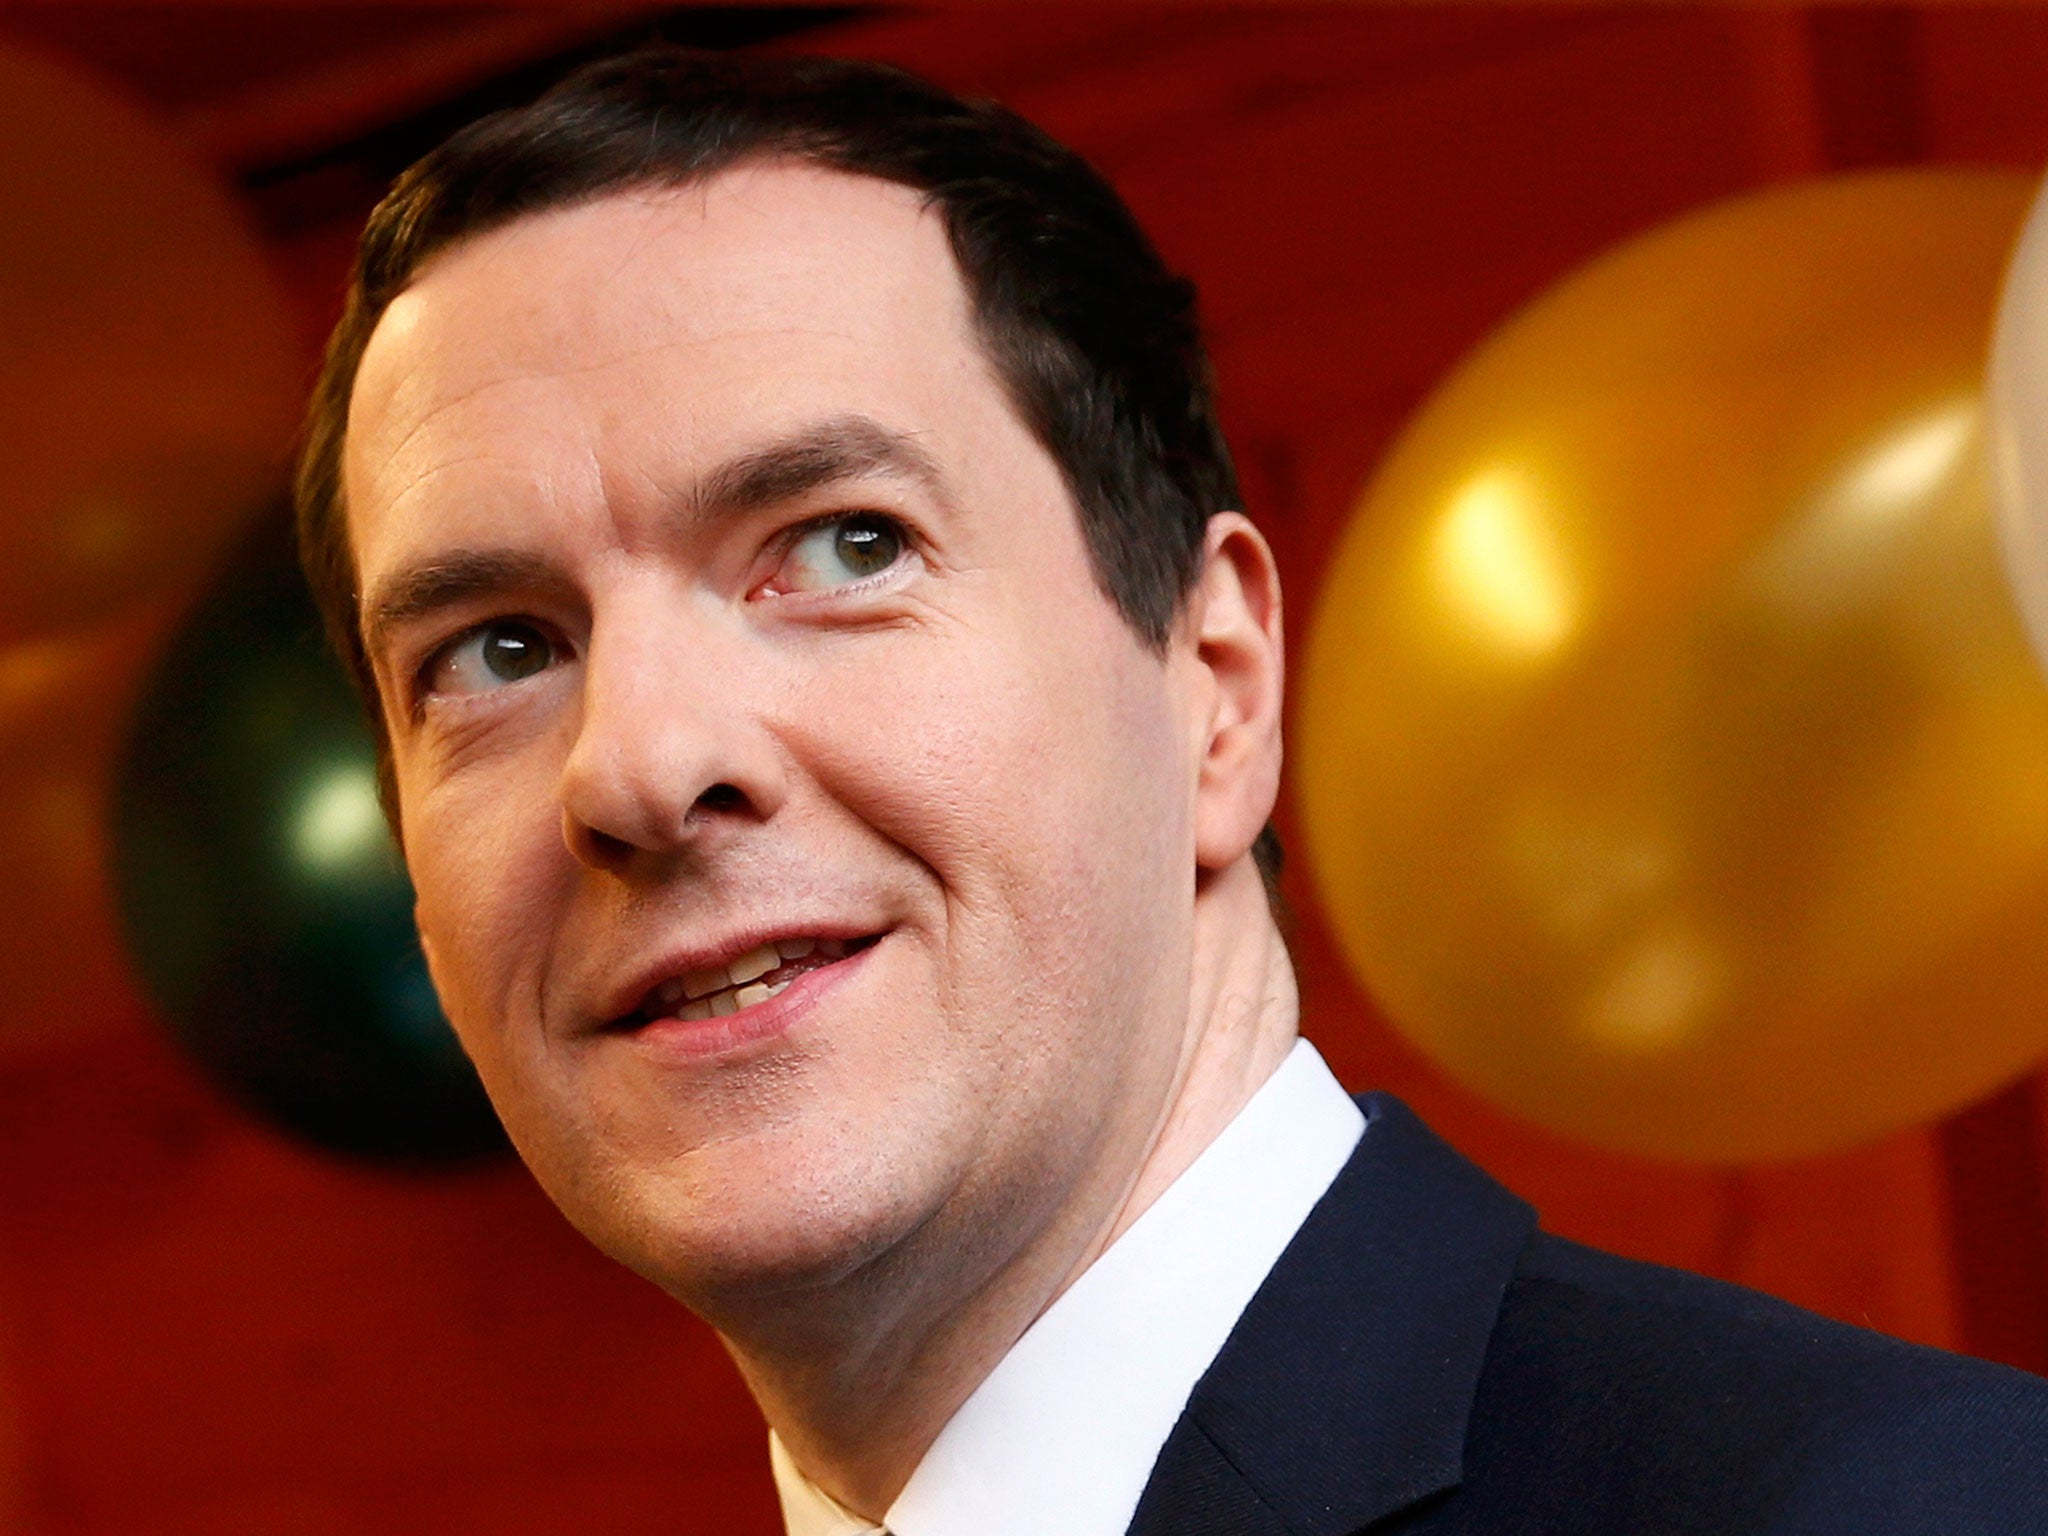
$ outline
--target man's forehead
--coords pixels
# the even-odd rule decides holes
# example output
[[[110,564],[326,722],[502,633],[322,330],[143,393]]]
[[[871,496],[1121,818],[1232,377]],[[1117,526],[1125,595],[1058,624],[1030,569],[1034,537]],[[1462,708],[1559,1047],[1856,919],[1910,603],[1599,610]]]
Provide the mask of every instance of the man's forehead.
[[[994,385],[942,220],[915,189],[795,162],[748,164],[684,187],[628,190],[521,219],[442,252],[386,312],[365,354],[352,402],[343,469],[353,537],[364,557],[362,512],[436,484],[480,488],[543,463],[583,475],[662,458],[677,475],[703,471],[693,458],[745,450],[782,416],[824,419],[858,411],[892,418],[896,430],[919,432],[960,403],[962,386]]]
[[[463,393],[555,357],[580,368],[630,362],[650,352],[808,326],[833,335],[864,326],[878,334],[958,338],[972,323],[943,220],[921,192],[895,183],[786,159],[750,162],[682,186],[636,187],[525,216],[437,253],[383,314],[365,352],[352,403],[351,420],[402,403],[431,385],[440,393]]]

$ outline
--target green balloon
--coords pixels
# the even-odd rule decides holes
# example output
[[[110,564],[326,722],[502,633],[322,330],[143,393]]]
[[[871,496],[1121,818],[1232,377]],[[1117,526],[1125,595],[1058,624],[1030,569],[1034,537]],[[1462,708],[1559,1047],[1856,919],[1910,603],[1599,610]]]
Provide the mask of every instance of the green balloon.
[[[413,893],[379,808],[373,740],[350,684],[326,645],[282,516],[258,527],[164,654],[141,701],[121,768],[116,801],[116,885],[129,944],[148,987],[185,1050],[231,1097],[266,1119],[324,1148],[391,1161],[449,1161],[502,1148],[503,1134],[436,1001],[412,922]]]

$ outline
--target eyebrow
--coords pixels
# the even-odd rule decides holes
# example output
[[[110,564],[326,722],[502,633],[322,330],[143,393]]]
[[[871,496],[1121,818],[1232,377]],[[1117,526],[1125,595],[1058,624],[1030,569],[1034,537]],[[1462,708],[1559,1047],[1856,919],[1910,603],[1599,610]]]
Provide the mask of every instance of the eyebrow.
[[[897,476],[914,480],[945,500],[946,486],[936,462],[912,436],[885,427],[868,416],[855,414],[832,418],[784,439],[735,458],[708,474],[688,501],[692,517],[708,519],[775,505],[832,483],[874,476]]]
[[[379,655],[384,641],[393,631],[447,608],[500,592],[559,586],[561,577],[550,563],[538,556],[516,551],[463,550],[408,568],[363,601],[360,620],[365,652],[373,658]]]
[[[775,505],[842,481],[891,476],[913,480],[948,507],[952,502],[937,462],[914,438],[858,413],[825,420],[763,447],[743,453],[711,470],[681,501],[686,521],[706,524]],[[454,551],[406,569],[363,598],[359,620],[366,652],[374,658],[392,632],[446,608],[498,593],[561,586],[561,573],[542,556],[516,550],[471,549]]]

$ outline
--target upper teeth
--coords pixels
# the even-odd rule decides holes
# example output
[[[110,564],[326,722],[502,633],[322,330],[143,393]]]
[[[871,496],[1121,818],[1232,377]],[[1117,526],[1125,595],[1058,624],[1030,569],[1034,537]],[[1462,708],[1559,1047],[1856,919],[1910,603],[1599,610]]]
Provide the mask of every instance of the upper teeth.
[[[763,944],[725,964],[689,972],[656,988],[650,999],[658,1010],[669,1010],[686,999],[696,1002],[735,987],[745,988],[735,1000],[735,1006],[748,1006],[759,999],[751,994],[770,995],[770,988],[749,986],[782,964],[804,958],[816,952],[835,959],[844,957],[847,948],[843,940],[796,937]]]
[[[752,981],[774,969],[781,962],[776,945],[765,944],[730,962],[726,968],[732,983],[738,985]]]

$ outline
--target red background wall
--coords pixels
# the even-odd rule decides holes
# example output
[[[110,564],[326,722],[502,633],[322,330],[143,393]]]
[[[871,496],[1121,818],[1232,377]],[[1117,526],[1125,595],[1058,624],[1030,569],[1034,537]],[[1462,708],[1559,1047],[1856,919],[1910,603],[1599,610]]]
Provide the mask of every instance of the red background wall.
[[[854,15],[775,44],[885,56],[1005,100],[1095,156],[1205,295],[1225,405],[1252,507],[1274,539],[1300,620],[1357,490],[1400,425],[1459,354],[1525,298],[1606,245],[1701,202],[1829,168],[1924,161],[2038,167],[2048,156],[2048,12],[1965,9],[1169,7],[1135,4]],[[759,1420],[711,1336],[655,1292],[586,1249],[512,1165],[413,1177],[335,1164],[241,1120],[175,1058],[138,1005],[0,1054],[0,1531],[273,1536],[368,1532],[729,1532],[774,1528]],[[2048,1370],[2048,1259],[2037,1086],[2025,1084],[1948,1123],[1824,1161],[1738,1172],[1663,1167],[1595,1153],[1511,1122],[1452,1087],[1402,1045],[1346,976],[1297,869],[1307,1028],[1349,1085],[1393,1088],[1575,1238],[1750,1283],[1843,1319]],[[334,312],[345,245],[368,189],[310,151],[555,48],[589,21],[493,8],[312,6],[273,11],[95,6],[0,9],[0,31],[59,48],[122,77],[244,185],[300,302],[310,346]],[[291,178],[257,173],[298,155]]]

